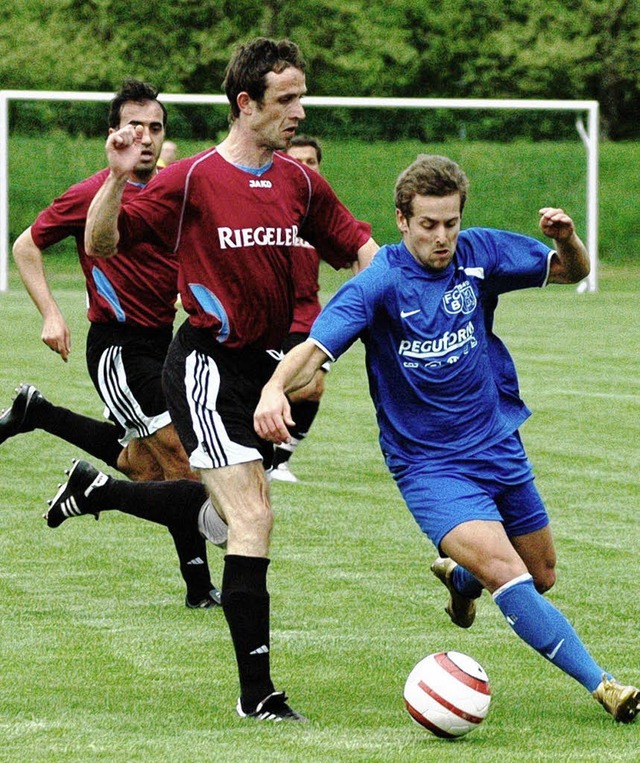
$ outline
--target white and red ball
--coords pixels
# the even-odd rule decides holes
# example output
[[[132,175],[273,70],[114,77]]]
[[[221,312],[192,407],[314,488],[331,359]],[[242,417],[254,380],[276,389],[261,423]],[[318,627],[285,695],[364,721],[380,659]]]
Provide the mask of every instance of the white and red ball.
[[[487,715],[491,699],[491,694],[488,676],[482,666],[470,657],[457,651],[450,651],[432,654],[419,661],[409,675],[404,688],[404,697],[406,708],[414,721],[438,737],[451,738],[462,736],[477,728]]]

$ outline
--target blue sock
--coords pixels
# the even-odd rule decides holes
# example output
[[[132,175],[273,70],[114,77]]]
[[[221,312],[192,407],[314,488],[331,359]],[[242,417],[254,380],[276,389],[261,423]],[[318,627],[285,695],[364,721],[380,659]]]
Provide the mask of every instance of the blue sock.
[[[454,569],[451,575],[451,581],[455,589],[462,595],[472,599],[479,598],[483,590],[482,584],[465,568],[458,564]]]
[[[493,593],[493,597],[508,623],[518,636],[548,660],[582,684],[588,691],[593,692],[601,681],[604,671],[593,659],[566,618],[550,602],[537,592],[530,575],[524,575],[506,584]]]

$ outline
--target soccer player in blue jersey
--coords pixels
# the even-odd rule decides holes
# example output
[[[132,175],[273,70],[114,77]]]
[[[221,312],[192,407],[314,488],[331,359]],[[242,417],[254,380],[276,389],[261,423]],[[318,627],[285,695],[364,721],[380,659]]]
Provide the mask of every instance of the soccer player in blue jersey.
[[[396,219],[403,241],[381,248],[368,268],[337,291],[314,324],[309,339],[287,354],[264,389],[254,417],[257,434],[276,443],[286,441],[292,421],[287,395],[304,385],[326,359],[335,360],[359,337],[365,343],[367,371],[385,460],[414,518],[441,554],[431,569],[449,590],[448,613],[455,624],[468,628],[475,618],[475,601],[486,587],[516,634],[548,660],[581,683],[618,721],[631,722],[640,709],[640,689],[620,684],[595,662],[568,621],[542,594],[554,585],[556,556],[547,512],[534,484],[532,471],[517,430],[531,413],[520,398],[515,367],[507,349],[491,329],[499,294],[522,288],[578,282],[589,273],[588,255],[570,217],[559,208],[540,209],[540,229],[553,246],[523,235],[498,230],[474,228],[460,231],[469,180],[457,164],[445,157],[422,155],[400,175],[395,188]]]

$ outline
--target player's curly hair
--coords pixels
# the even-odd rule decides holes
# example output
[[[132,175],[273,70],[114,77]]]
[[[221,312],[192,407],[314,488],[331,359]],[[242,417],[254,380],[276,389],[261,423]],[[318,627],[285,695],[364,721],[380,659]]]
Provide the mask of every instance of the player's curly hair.
[[[131,78],[126,78],[117,92],[113,100],[111,101],[108,122],[110,128],[117,129],[120,127],[121,114],[123,106],[129,102],[139,103],[139,104],[151,101],[157,101],[162,110],[163,116],[163,125],[166,129],[167,117],[167,111],[164,105],[158,101],[158,89],[148,83]]]
[[[395,206],[407,220],[411,218],[413,213],[412,204],[413,198],[417,195],[442,197],[458,193],[460,197],[460,213],[463,211],[469,188],[469,181],[466,175],[457,163],[445,156],[420,154],[413,163],[402,172],[397,180],[395,188]]]
[[[267,85],[266,77],[269,72],[280,73],[291,66],[304,72],[306,66],[302,53],[296,44],[286,39],[278,41],[261,37],[237,47],[226,69],[223,84],[230,106],[230,122],[239,117],[240,112],[237,102],[237,96],[242,92],[247,92],[252,100],[262,104]]]

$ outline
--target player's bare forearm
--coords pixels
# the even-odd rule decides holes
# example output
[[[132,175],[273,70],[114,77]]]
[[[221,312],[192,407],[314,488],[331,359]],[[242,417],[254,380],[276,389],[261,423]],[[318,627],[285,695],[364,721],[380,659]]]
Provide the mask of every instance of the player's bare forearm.
[[[301,389],[311,383],[314,377],[328,357],[319,347],[312,342],[307,340],[298,345],[290,350],[279,364],[272,377],[282,388],[286,395]]]
[[[116,254],[119,238],[119,234],[117,225],[122,197],[126,183],[126,176],[118,178],[111,173],[92,201],[87,214],[85,233],[85,249],[88,256],[93,257],[110,257]]]
[[[48,283],[44,268],[42,253],[33,240],[29,227],[16,240],[13,247],[13,255],[21,278],[28,293],[43,319],[41,339],[49,348],[58,353],[66,363],[71,349],[70,332]]]
[[[307,341],[293,348],[280,363],[271,378],[263,388],[260,400],[254,413],[254,427],[257,434],[264,439],[277,443],[290,441],[290,435],[287,427],[295,424],[291,416],[291,410],[287,395],[309,384],[320,367],[327,359],[326,354],[311,342]]]
[[[140,158],[143,129],[141,125],[134,126],[129,124],[109,135],[106,144],[106,150],[110,171],[109,176],[92,201],[88,212],[85,231],[85,250],[90,257],[109,257],[116,254],[119,237],[117,224],[122,196],[128,179]]]
[[[369,265],[375,254],[378,251],[379,247],[373,238],[370,238],[358,251],[358,259],[352,264],[352,270],[355,275],[361,271]]]
[[[573,221],[562,209],[546,207],[540,210],[540,228],[545,235],[554,240],[556,253],[552,258],[549,273],[549,283],[565,284],[576,283],[582,280],[589,274],[590,266],[588,253],[583,243],[576,233]]]

